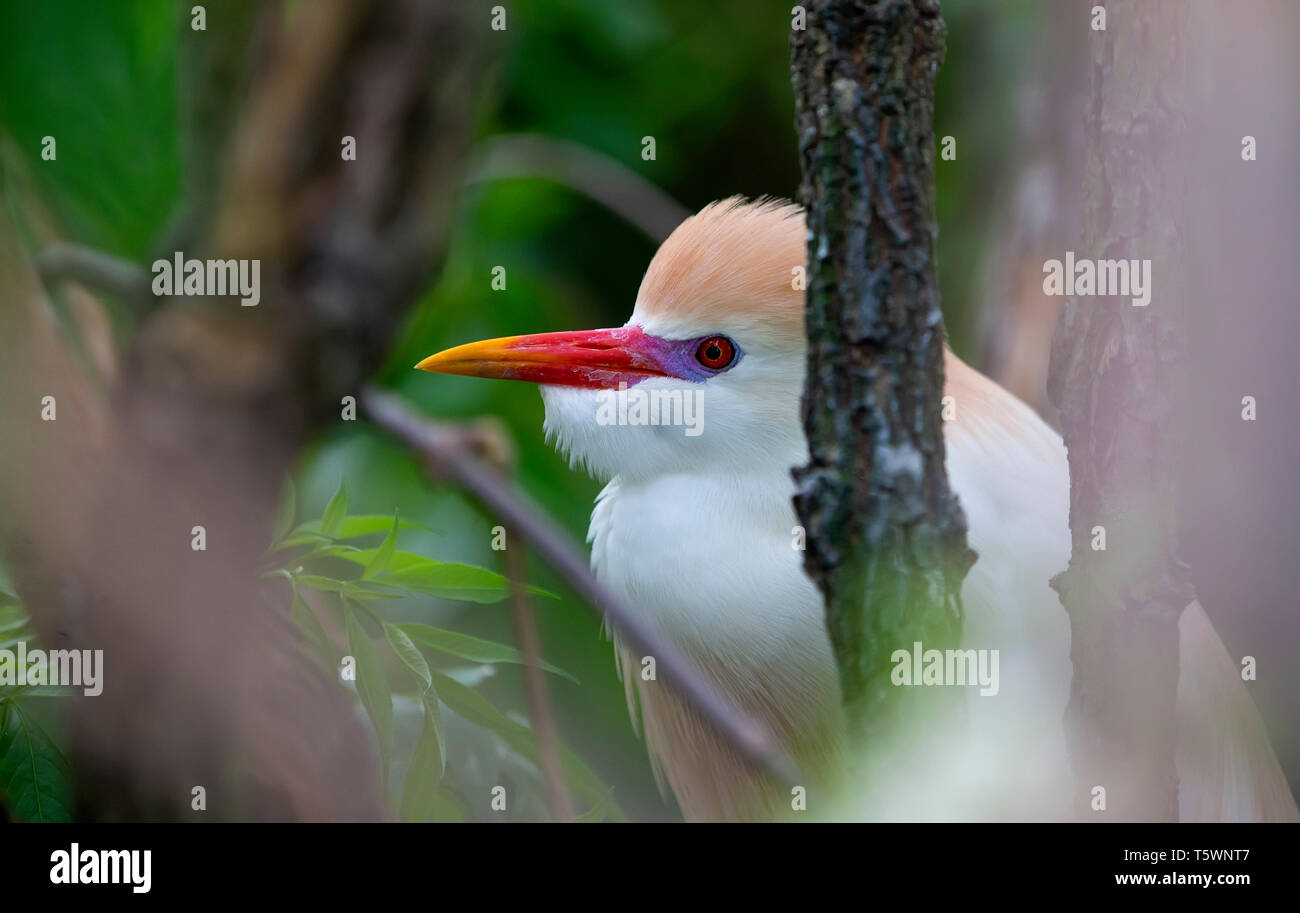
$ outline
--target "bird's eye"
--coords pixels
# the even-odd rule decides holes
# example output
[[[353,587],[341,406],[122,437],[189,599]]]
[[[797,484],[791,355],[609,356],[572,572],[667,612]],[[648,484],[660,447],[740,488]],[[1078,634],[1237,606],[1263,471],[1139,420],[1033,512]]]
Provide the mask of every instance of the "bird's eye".
[[[702,341],[696,351],[696,359],[705,367],[714,370],[719,370],[731,364],[735,357],[735,347],[730,340],[722,336],[713,336]]]

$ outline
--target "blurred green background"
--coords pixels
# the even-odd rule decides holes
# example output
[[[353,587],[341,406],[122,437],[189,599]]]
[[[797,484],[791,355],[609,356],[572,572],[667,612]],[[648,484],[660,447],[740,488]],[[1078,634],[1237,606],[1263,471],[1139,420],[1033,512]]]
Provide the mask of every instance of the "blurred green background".
[[[662,0],[535,0],[508,4],[508,30],[491,33],[497,61],[476,130],[481,139],[522,132],[566,140],[607,156],[647,179],[690,210],[731,194],[797,196],[799,172],[788,64],[789,2]],[[516,437],[521,484],[580,540],[600,483],[572,471],[542,439],[542,402],[533,386],[418,374],[410,366],[427,354],[457,343],[491,336],[618,325],[625,322],[656,241],[588,197],[545,179],[508,179],[468,184],[460,194],[451,249],[439,278],[417,300],[379,381],[400,391],[430,416],[452,419],[499,415]],[[0,4],[0,130],[25,162],[65,237],[144,263],[178,205],[182,178],[177,136],[176,33],[191,4],[157,0],[43,0]],[[939,76],[936,133],[959,138],[958,159],[937,163],[941,289],[954,349],[979,365],[973,292],[989,238],[989,214],[1008,178],[1007,137],[1015,131],[1017,87],[1025,79],[1044,3],[946,0],[949,54]],[[562,595],[558,601],[538,600],[545,657],[579,677],[581,686],[552,678],[552,695],[563,736],[616,790],[616,799],[633,819],[674,818],[677,810],[657,793],[643,748],[631,728],[611,649],[592,614],[536,561],[533,581]],[[303,517],[317,516],[342,478],[355,513],[400,512],[437,532],[403,534],[403,547],[435,557],[499,567],[489,543],[494,522],[454,491],[429,482],[408,454],[364,425],[342,422],[301,457],[297,482]],[[422,600],[403,608],[407,620],[426,620],[496,640],[513,641],[508,607]],[[499,708],[523,713],[527,705],[517,669],[499,667],[483,689]],[[59,142],[56,162],[40,161],[40,139],[50,134]],[[499,264],[507,268],[507,289],[493,292],[490,271]],[[643,136],[656,139],[656,160],[641,159]],[[129,333],[129,316],[118,309],[119,330]],[[207,3],[209,17],[220,15],[221,3]]]

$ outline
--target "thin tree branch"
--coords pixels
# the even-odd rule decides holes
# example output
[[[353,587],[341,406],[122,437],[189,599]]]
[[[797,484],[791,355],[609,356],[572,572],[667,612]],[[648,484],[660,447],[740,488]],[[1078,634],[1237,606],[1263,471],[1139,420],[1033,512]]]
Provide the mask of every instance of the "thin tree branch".
[[[363,391],[362,404],[374,422],[415,449],[423,456],[431,473],[455,480],[536,549],[540,556],[633,647],[655,657],[658,668],[692,706],[750,763],[783,782],[793,783],[799,780],[797,766],[770,732],[727,700],[667,641],[661,638],[595,578],[582,551],[531,500],[476,457],[463,432],[449,432],[424,419],[393,394],[370,388]]]
[[[588,197],[609,209],[659,243],[692,213],[653,183],[613,158],[568,141],[537,135],[497,135],[482,142],[472,151],[464,183],[468,185],[502,180],[531,178],[551,180]],[[133,263],[82,245],[59,243],[48,247],[36,260],[42,279],[73,279],[91,289],[139,299],[149,294],[149,273]]]
[[[692,213],[653,183],[614,159],[572,142],[538,135],[498,135],[481,143],[472,153],[465,183],[471,183],[518,178],[538,178],[549,179],[594,199],[656,241],[661,242]]]
[[[536,736],[542,771],[547,782],[552,812],[556,821],[571,822],[574,815],[559,756],[557,730],[551,708],[546,680],[540,665],[540,637],[530,596],[523,582],[527,573],[525,546],[520,542],[512,543],[506,540],[505,561],[511,586],[512,618],[517,640],[525,660],[524,670],[530,717]]]
[[[35,263],[40,276],[46,283],[61,280],[74,281],[93,291],[109,293],[128,300],[137,300],[150,295],[149,273],[134,263],[87,246],[65,242],[56,242],[46,247],[37,255]]]
[[[524,582],[527,576],[526,545],[507,530],[504,559],[506,575],[510,582],[512,620],[516,639],[524,659],[524,671],[530,718],[536,737],[540,766],[548,788],[548,794],[553,820],[570,823],[575,817],[559,753],[559,741],[545,676],[541,667],[541,642],[531,597]],[[464,442],[504,475],[511,472],[514,465],[514,446],[504,430],[498,433],[494,424],[483,423],[470,428]]]

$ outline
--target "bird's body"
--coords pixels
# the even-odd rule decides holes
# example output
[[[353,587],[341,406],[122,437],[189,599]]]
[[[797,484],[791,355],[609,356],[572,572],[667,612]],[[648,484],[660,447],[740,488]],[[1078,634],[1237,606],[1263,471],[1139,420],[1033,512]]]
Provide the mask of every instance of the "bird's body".
[[[838,680],[819,593],[802,570],[790,470],[808,459],[798,410],[804,375],[803,297],[790,276],[804,261],[805,230],[800,210],[788,204],[715,203],[681,225],[662,246],[647,271],[629,325],[617,330],[511,338],[459,347],[422,362],[427,370],[541,380],[548,436],[607,483],[594,509],[589,536],[595,573],[692,659],[734,702],[768,724],[811,775],[834,766],[842,744]],[[1074,803],[1063,721],[1071,680],[1068,619],[1048,581],[1069,562],[1068,467],[1061,438],[1029,408],[948,352],[945,393],[952,396],[956,415],[944,425],[948,474],[967,515],[969,543],[979,556],[963,584],[963,647],[998,650],[1000,686],[994,697],[968,687],[968,724],[946,741],[931,766],[885,791],[893,803],[871,812],[891,819],[1067,819]],[[1182,619],[1178,764],[1182,817],[1192,819],[1295,818],[1296,807],[1252,703],[1201,607],[1193,602]],[[671,787],[687,818],[705,820],[769,817],[790,808],[790,786],[769,783],[739,759],[721,737],[670,690],[643,675],[642,659],[620,647],[622,674],[658,775]],[[679,426],[600,421],[600,402],[621,383],[628,390],[697,396],[701,426],[690,436]]]
[[[596,575],[652,620],[735,700],[783,737],[801,762],[814,768],[838,745],[840,697],[821,596],[802,570],[790,467],[807,462],[801,433],[789,464],[746,476],[724,471],[657,474],[646,478],[613,477],[598,499],[589,534]],[[975,737],[961,748],[966,760],[922,796],[909,796],[907,816],[951,817],[958,794],[980,796],[975,809],[995,809],[1000,817],[1063,817],[1068,811],[1064,733],[1060,722],[1069,692],[1068,622],[1042,568],[1061,570],[1070,556],[1064,450],[1056,434],[1027,408],[951,355],[947,358],[947,393],[959,404],[955,420],[945,424],[950,477],[967,513],[970,544],[980,556],[964,583],[964,648],[999,649],[1001,688],[996,697],[981,697],[972,689],[968,707]],[[623,670],[631,704],[639,702],[647,746],[688,815],[705,819],[766,816],[780,810],[774,793],[672,692],[639,677],[639,658],[624,653]],[[700,524],[698,505],[707,505],[715,522]],[[822,733],[821,740],[801,745],[809,733]]]

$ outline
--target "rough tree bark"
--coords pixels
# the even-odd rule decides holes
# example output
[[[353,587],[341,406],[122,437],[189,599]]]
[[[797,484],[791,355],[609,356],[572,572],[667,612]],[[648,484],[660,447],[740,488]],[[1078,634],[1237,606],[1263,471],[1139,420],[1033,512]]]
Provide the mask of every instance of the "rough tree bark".
[[[1134,307],[1129,296],[1068,298],[1053,343],[1048,386],[1069,452],[1072,553],[1070,567],[1053,581],[1070,618],[1073,680],[1066,721],[1077,785],[1076,808],[1083,819],[1177,820],[1178,810],[1174,724],[1179,660],[1179,614],[1195,598],[1187,569],[1177,557],[1176,462],[1182,443],[1175,431],[1173,396],[1185,385],[1182,306],[1188,290],[1187,261],[1181,255],[1179,236],[1181,202],[1185,195],[1186,132],[1177,105],[1184,72],[1180,54],[1187,6],[1177,0],[1110,0],[1106,31],[1082,33],[1091,43],[1089,102],[1085,112],[1085,199],[1081,259],[1152,259],[1150,305]],[[1106,790],[1105,816],[1092,802],[1098,785]]]
[[[802,414],[810,449],[810,464],[797,470],[796,508],[807,533],[806,570],[825,595],[828,627],[838,663],[851,746],[870,749],[873,763],[883,763],[916,715],[913,701],[939,698],[890,685],[891,653],[919,641],[928,649],[956,647],[962,628],[960,586],[974,555],[966,547],[964,515],[946,477],[941,420],[944,333],[935,268],[933,99],[935,76],[945,52],[945,29],[936,0],[823,0],[807,4],[807,29],[792,31],[792,68],[809,234],[807,311],[808,371]]]
[[[104,649],[104,694],[72,700],[70,743],[80,771],[79,818],[189,817],[191,788],[208,788],[208,817],[231,819],[359,819],[385,816],[369,741],[344,693],[306,657],[279,591],[269,605],[258,586],[273,504],[292,457],[377,367],[398,318],[438,265],[482,79],[475,33],[459,3],[330,1],[303,5],[231,5],[239,21],[210,33],[216,41],[251,33],[242,64],[197,68],[248,76],[226,90],[237,111],[227,116],[200,79],[193,116],[181,119],[201,133],[185,145],[195,195],[178,231],[187,258],[247,258],[261,261],[261,305],[242,309],[234,298],[158,300],[125,354],[119,378],[104,391],[89,382],[53,325],[48,301],[7,213],[0,217],[0,418],[1,545],[16,570],[19,590],[48,648]],[[41,397],[56,396],[58,420],[40,421]],[[206,527],[207,551],[191,550],[191,528]],[[340,158],[341,137],[356,137],[356,161]],[[212,60],[230,61],[230,49],[209,49]]]

